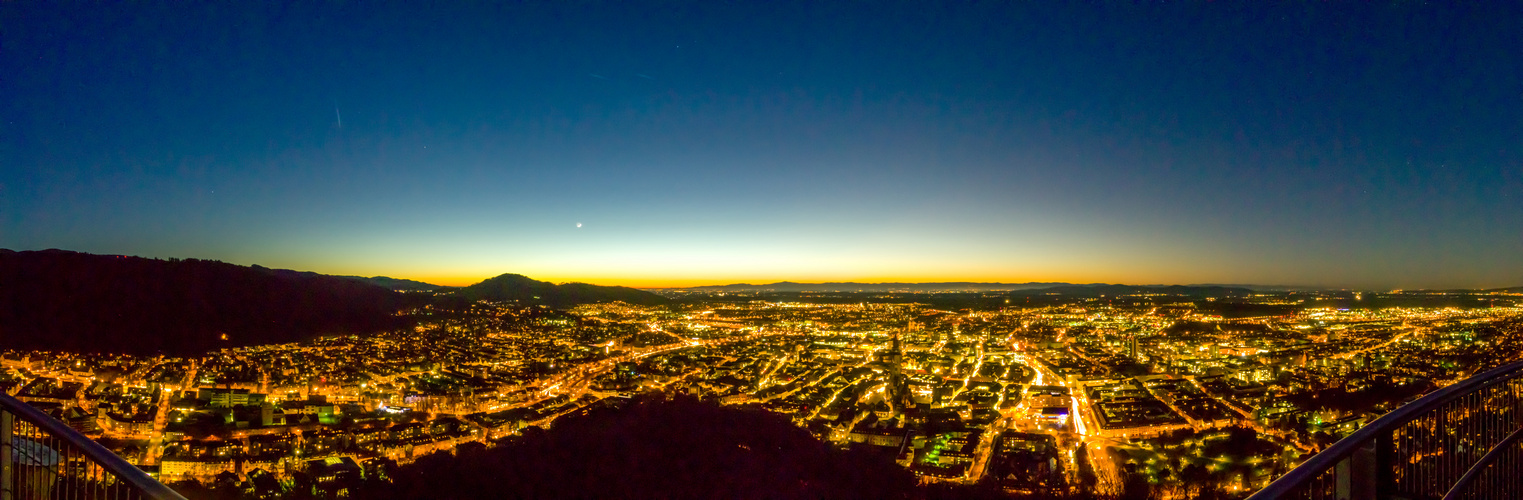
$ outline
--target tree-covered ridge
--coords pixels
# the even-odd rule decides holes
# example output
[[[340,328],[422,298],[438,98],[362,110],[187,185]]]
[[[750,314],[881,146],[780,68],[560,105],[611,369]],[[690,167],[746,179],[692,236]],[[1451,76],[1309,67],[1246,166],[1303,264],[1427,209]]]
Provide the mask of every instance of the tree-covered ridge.
[[[136,257],[96,255],[58,250],[14,252],[0,249],[0,348],[153,354],[194,355],[224,347],[289,342],[324,334],[369,333],[402,326],[408,319],[397,314],[418,300],[371,284],[340,277],[241,266],[215,261],[191,259],[153,259]]]
[[[454,456],[443,454],[426,457],[397,470],[392,484],[368,484],[355,497],[380,499],[447,498],[860,498],[909,498],[915,491],[915,477],[885,459],[835,450],[781,416],[764,411],[729,408],[684,397],[669,399],[655,396],[622,409],[607,408],[558,422],[547,432],[529,432],[502,446],[484,449],[464,447]]]

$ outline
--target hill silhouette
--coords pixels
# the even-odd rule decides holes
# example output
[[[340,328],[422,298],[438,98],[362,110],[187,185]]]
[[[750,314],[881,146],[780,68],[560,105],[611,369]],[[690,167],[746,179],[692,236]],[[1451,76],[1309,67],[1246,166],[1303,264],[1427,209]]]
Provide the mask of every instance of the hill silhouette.
[[[618,301],[641,305],[657,305],[669,302],[667,298],[645,291],[626,287],[593,285],[582,283],[569,283],[558,285],[553,283],[534,280],[518,274],[503,274],[454,291],[452,295],[470,300],[513,301],[523,304],[538,304],[560,308],[581,304]]]
[[[1064,492],[1008,493],[989,481],[976,485],[947,483],[917,484],[917,477],[882,454],[835,449],[794,424],[785,416],[756,408],[724,406],[687,396],[647,393],[627,405],[596,403],[586,412],[558,419],[548,431],[532,427],[493,448],[470,442],[456,448],[455,453],[437,452],[400,467],[384,467],[390,479],[373,478],[357,481],[349,491],[355,500],[470,499],[526,498],[547,499],[917,499],[929,500],[1040,499],[1063,500],[1116,498],[1108,495],[1070,495]],[[193,485],[176,484],[176,488],[193,500],[205,498]],[[294,497],[303,498],[312,491],[296,491]]]
[[[392,484],[366,484],[353,497],[363,499],[613,498],[636,499],[906,498],[915,492],[915,477],[885,458],[833,450],[782,416],[761,410],[729,408],[683,396],[668,398],[654,395],[621,409],[609,407],[559,421],[549,431],[530,430],[514,441],[494,448],[461,447],[456,456],[444,453],[427,456],[397,470]]]
[[[410,320],[397,314],[418,299],[353,279],[192,259],[162,260],[136,257],[97,255],[58,250],[16,252],[0,248],[0,348],[151,354],[196,355],[223,347],[289,342],[324,334],[369,333],[403,326]]]
[[[357,276],[339,276],[341,277],[359,281],[397,291],[427,291],[447,289],[451,287],[433,284],[412,280],[382,276],[367,277]]]

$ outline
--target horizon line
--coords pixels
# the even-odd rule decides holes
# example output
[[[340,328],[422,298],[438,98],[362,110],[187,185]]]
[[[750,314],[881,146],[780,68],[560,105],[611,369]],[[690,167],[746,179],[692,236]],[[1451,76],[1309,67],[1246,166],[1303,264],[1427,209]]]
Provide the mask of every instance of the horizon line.
[[[1335,290],[1389,292],[1406,291],[1489,290],[1520,288],[1523,284],[1513,284],[1494,286],[1366,286],[1285,284],[1263,284],[1251,282],[1172,282],[1132,283],[1105,281],[1036,279],[1018,280],[960,279],[912,280],[885,278],[872,278],[812,280],[795,281],[790,279],[755,280],[742,278],[718,279],[681,279],[688,283],[676,284],[677,279],[564,277],[538,278],[524,272],[502,272],[494,274],[462,273],[434,274],[402,271],[398,273],[353,270],[340,272],[307,270],[301,271],[334,276],[382,277],[415,281],[431,285],[449,287],[466,287],[503,274],[518,274],[532,279],[560,284],[569,283],[583,283],[607,286],[620,286],[644,290],[678,290],[735,286],[765,286],[782,284],[809,285],[853,284],[858,285],[922,285],[949,284],[978,285],[1020,285],[1041,284],[1085,286],[1094,285],[1151,286],[1200,286],[1245,287],[1313,291],[1331,291]],[[56,248],[25,250],[0,248],[0,251],[23,252],[59,251],[104,256],[124,256],[159,260],[182,259],[186,257],[166,257],[68,250]],[[255,266],[298,271],[288,264],[267,265],[255,263],[242,264],[215,258],[192,258],[199,260],[211,260],[249,267]]]

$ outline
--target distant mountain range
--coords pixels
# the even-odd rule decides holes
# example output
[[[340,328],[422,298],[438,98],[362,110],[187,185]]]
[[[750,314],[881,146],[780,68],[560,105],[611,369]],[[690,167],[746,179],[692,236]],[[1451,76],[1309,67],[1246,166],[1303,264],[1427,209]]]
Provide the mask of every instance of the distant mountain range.
[[[503,274],[466,287],[458,288],[450,294],[470,300],[513,301],[529,304],[541,304],[553,307],[568,307],[579,304],[618,301],[641,305],[656,305],[667,303],[669,299],[647,291],[626,287],[593,285],[582,283],[569,283],[558,285],[553,283],[534,280],[518,274]]]
[[[483,299],[562,307],[593,302],[622,301],[645,305],[665,304],[666,298],[642,290],[575,283],[558,285],[508,273],[468,287],[452,288],[396,278],[337,276],[194,259],[154,259],[128,256],[96,255],[62,250],[16,251],[0,249],[0,349],[30,349],[147,354],[195,355],[225,347],[290,342],[327,334],[367,334],[410,325],[412,319],[398,313],[433,302]],[[429,290],[448,292],[441,295],[399,293],[395,290]]]
[[[1086,295],[1097,290],[1103,293],[1123,294],[1126,289],[1144,290],[1169,289],[1177,291],[1260,291],[1301,289],[1294,287],[1246,285],[1118,285],[1098,283],[1094,284],[1075,284],[1063,282],[989,283],[978,282],[882,283],[833,282],[818,283],[784,282],[758,285],[738,284],[656,289],[649,290],[663,292],[834,292],[891,293],[972,292],[1000,291],[1015,292],[1037,291],[1070,295]]]
[[[431,303],[450,308],[465,301],[492,300],[566,308],[579,304],[618,301],[641,305],[661,305],[673,300],[645,289],[577,283],[555,284],[508,273],[465,287],[446,287],[410,280],[382,277],[336,276],[194,259],[155,259],[53,250],[17,252],[0,248],[0,348],[192,355],[226,347],[289,342],[326,334],[364,334],[407,326],[413,320],[402,312]],[[1297,289],[1238,285],[1132,285],[1037,282],[1023,283],[804,283],[783,282],[763,285],[744,284],[665,289],[655,291],[803,293],[812,292],[870,293],[997,292],[1036,299],[1040,296],[1089,297],[1153,294],[1193,297],[1228,297],[1248,295],[1256,291]],[[1489,291],[1523,291],[1521,286]],[[401,293],[397,291],[435,291],[431,293]]]
[[[1151,294],[1156,294],[1198,297],[1230,297],[1250,295],[1254,290],[1240,287],[1181,285],[1135,285],[1092,284],[1088,285],[1065,285],[1052,287],[1028,289],[1015,291],[1012,295],[1057,295],[1077,297],[1092,297]]]
[[[931,292],[954,291],[1007,291],[1049,287],[1070,284],[1057,282],[1000,283],[956,282],[909,283],[865,283],[847,282],[801,283],[784,281],[770,284],[737,284],[655,289],[648,290],[706,292]]]

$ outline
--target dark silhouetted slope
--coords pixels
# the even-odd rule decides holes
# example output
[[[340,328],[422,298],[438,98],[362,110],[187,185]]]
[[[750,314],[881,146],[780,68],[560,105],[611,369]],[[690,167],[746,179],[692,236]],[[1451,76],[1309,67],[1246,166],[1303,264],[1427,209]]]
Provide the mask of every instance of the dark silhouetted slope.
[[[582,283],[557,284],[534,280],[518,274],[504,274],[457,290],[453,294],[470,300],[515,301],[524,304],[541,304],[553,307],[568,307],[580,304],[618,301],[642,305],[656,305],[668,302],[666,298],[649,292],[626,287],[593,285]]]
[[[559,499],[621,498],[625,499],[904,498],[915,492],[915,476],[884,458],[836,451],[780,415],[760,410],[745,410],[684,398],[670,400],[652,399],[621,409],[606,408],[559,422],[546,432],[527,432],[515,442],[491,449],[463,447],[455,457],[445,453],[427,456],[396,471],[394,484],[365,484],[354,497],[365,499],[409,499],[432,498],[473,499],[522,498]]]
[[[444,290],[452,287],[436,285],[419,281],[381,276],[370,277],[352,276],[341,276],[341,277],[359,281],[393,290],[402,291],[421,291]]]
[[[338,276],[326,275],[308,271],[298,271],[279,269],[270,269],[254,264],[251,268],[265,270],[280,276],[291,277],[336,277],[355,281],[398,291],[429,291],[453,288],[411,280],[379,276],[371,277],[338,275]]]
[[[57,250],[18,252],[0,249],[0,347],[10,348],[192,355],[229,346],[290,342],[322,334],[375,332],[400,326],[408,320],[396,314],[412,299],[387,289],[347,278],[243,266],[204,260],[163,260],[134,257],[95,255]]]

